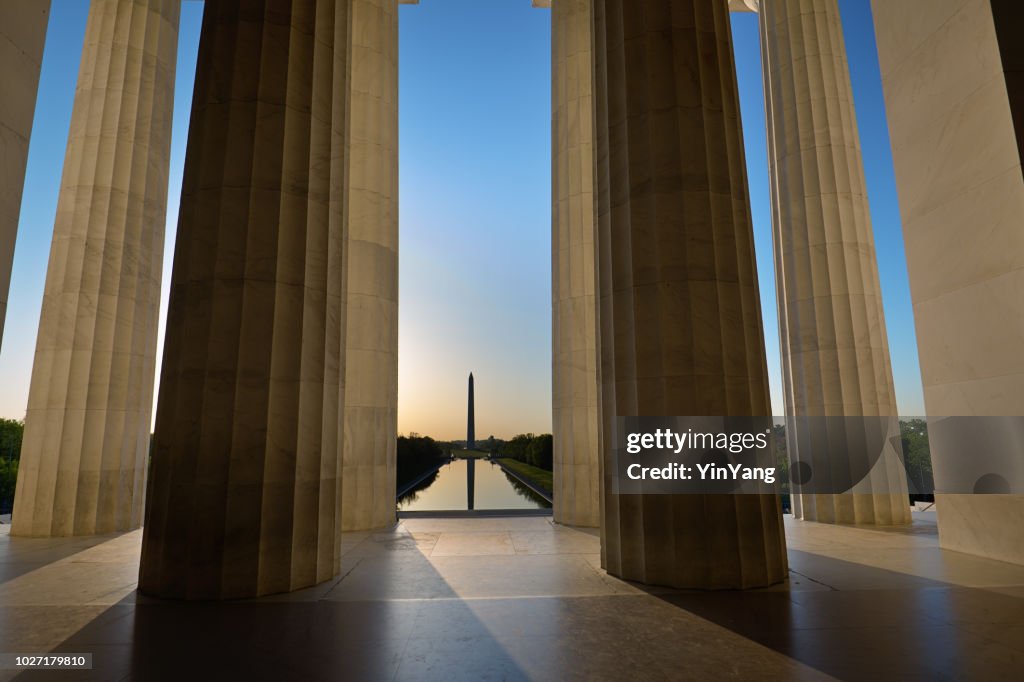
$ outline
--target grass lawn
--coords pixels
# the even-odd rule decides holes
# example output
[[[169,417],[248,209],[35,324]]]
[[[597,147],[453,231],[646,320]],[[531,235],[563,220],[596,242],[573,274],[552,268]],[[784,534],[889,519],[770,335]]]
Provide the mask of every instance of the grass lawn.
[[[538,487],[550,493],[553,489],[553,472],[543,469],[509,458],[501,458],[496,461],[498,461],[512,471],[524,478],[529,480]]]
[[[453,453],[456,457],[465,458],[473,458],[477,459],[484,458],[489,454],[483,451],[473,450],[469,450],[463,449],[461,450],[454,450]]]

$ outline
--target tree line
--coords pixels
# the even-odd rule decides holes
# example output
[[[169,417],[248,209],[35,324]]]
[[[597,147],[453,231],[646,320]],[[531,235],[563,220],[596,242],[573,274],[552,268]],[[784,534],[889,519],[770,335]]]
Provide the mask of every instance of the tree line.
[[[553,470],[553,438],[551,434],[543,434],[537,435],[528,433],[517,435],[507,441],[496,439],[492,436],[481,443],[492,455],[514,459],[548,471]]]
[[[926,419],[908,419],[899,421],[901,445],[908,485],[912,497],[929,499],[934,492],[934,484]],[[789,462],[785,426],[776,424],[773,428],[772,438],[778,470],[778,479],[781,483],[780,492],[787,495],[790,491],[789,482]]]
[[[0,418],[0,513],[10,513],[13,505],[24,427],[24,422],[17,420]]]
[[[452,450],[460,449],[461,445],[412,433],[408,436],[399,436],[397,442],[397,484],[401,488],[446,461]],[[930,494],[934,488],[926,422],[920,418],[900,422],[902,446],[908,479],[911,489],[919,494]],[[552,434],[518,434],[508,441],[491,437],[478,443],[478,447],[494,456],[511,458],[548,471],[553,470],[553,443]],[[9,513],[12,508],[24,428],[23,421],[0,418],[0,513]],[[788,493],[788,459],[784,426],[775,425],[773,439],[783,493]]]
[[[396,450],[397,488],[401,489],[426,473],[440,465],[447,459],[452,448],[450,443],[436,441],[428,436],[422,436],[416,433],[412,433],[408,436],[398,436]]]

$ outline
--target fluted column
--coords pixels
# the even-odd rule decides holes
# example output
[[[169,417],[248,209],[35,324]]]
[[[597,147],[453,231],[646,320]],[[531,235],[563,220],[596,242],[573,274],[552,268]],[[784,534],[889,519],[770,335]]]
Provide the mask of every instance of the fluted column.
[[[348,274],[348,311],[344,467],[344,529],[353,530],[383,527],[395,522],[398,359],[398,128],[398,0],[352,0],[351,150],[348,197],[349,205],[348,247],[351,265]]]
[[[89,13],[44,292],[30,392],[12,528],[13,534],[37,536],[85,535],[137,528],[142,519],[144,484],[149,441],[164,232],[178,19],[180,0],[93,0]]]
[[[794,494],[794,514],[809,521],[890,525],[910,523],[906,478],[901,459],[897,409],[865,180],[839,9],[836,0],[760,0],[760,19],[768,126],[773,228],[786,415],[793,417],[869,417],[868,421],[845,420],[790,422],[786,437],[791,460],[810,466],[809,486],[835,486],[840,480],[861,479],[853,494]],[[882,441],[865,435],[882,428],[890,436]],[[862,445],[866,441],[882,446],[880,453]]]
[[[592,8],[591,0],[558,0],[552,6],[552,203],[552,275],[553,351],[552,355],[554,463],[554,518],[559,523],[594,527],[600,525],[599,430],[599,389],[597,364],[596,233],[594,186],[594,132]]]
[[[0,93],[4,94],[0,102],[0,152],[3,160],[0,164],[0,345],[2,340],[16,237],[25,175],[30,134],[32,128],[43,49],[49,15],[50,0],[6,0],[0,3],[0,61],[4,66],[0,71]]]
[[[931,0],[871,1],[900,208],[935,482],[939,537],[941,547],[1024,565],[1024,430],[1019,417],[1024,416],[1024,162],[1024,53],[1020,48],[1024,25],[1020,3],[1001,0],[965,0],[955,3],[937,3]]]
[[[339,571],[345,316],[344,286],[347,269],[344,198],[349,65],[349,1],[306,0],[208,2],[204,13],[169,308],[139,582],[141,592],[165,597],[211,599],[254,596],[297,589],[329,579]]]
[[[787,569],[780,503],[775,495],[612,495],[610,434],[615,416],[770,415],[765,355],[727,3],[702,0],[595,0],[600,333],[604,469],[602,564],[613,575],[645,583],[694,588],[745,588],[784,581]]]

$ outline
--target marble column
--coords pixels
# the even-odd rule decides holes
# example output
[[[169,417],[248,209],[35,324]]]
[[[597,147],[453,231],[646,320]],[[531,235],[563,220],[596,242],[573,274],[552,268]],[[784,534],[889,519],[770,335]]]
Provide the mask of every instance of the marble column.
[[[347,248],[345,231],[350,40],[349,1],[287,0],[259,3],[242,0],[222,0],[205,5],[182,195],[138,587],[144,593],[169,598],[214,599],[250,597],[302,588],[331,578],[340,570],[342,430],[344,403]]]
[[[741,12],[745,13],[750,12],[757,12],[760,0],[728,0],[728,6],[731,12]]]
[[[141,523],[150,427],[169,163],[169,153],[180,0],[92,0],[89,13],[44,291],[11,533],[28,536],[90,535],[136,528]]]
[[[2,343],[13,257],[19,219],[30,135],[32,128],[43,49],[49,15],[50,0],[6,0],[0,4],[0,62],[5,66],[0,72],[0,90],[3,94],[0,104],[0,154],[3,160],[0,166],[0,348]]]
[[[552,356],[554,468],[554,516],[556,523],[595,527],[600,525],[599,431],[599,384],[597,363],[596,232],[594,185],[594,119],[592,25],[592,2],[588,0],[559,0],[552,5],[552,306],[553,348]]]
[[[377,528],[395,523],[398,347],[398,0],[352,0],[352,72],[350,88],[351,108],[347,246],[351,265],[347,274],[346,400],[344,408],[344,496],[343,526],[346,531]]]
[[[1024,55],[1019,48],[1024,22],[1019,3],[1002,0],[969,0],[940,4],[929,0],[871,1],[900,207],[926,410],[930,417],[1019,417],[1024,414],[1024,179],[1021,166],[1024,153]],[[1007,442],[1016,443],[1016,459],[1002,464],[1016,466],[1016,480],[1004,479],[1007,494],[970,494],[972,481],[949,480],[948,472],[976,467],[977,486],[986,475],[987,446],[951,443],[930,427],[940,546],[1024,565],[1024,494],[1020,494],[1024,468],[1023,435],[1018,422],[1007,422]]]
[[[906,479],[901,457],[897,409],[861,152],[839,9],[837,0],[761,0],[759,7],[770,164],[772,219],[786,416],[811,420],[788,423],[787,442],[790,459],[811,468],[810,486],[828,479],[839,489],[852,479],[860,481],[851,494],[794,494],[793,509],[796,517],[821,522],[891,525],[911,522]],[[868,417],[825,421],[814,417]],[[889,436],[881,441],[870,436],[880,431]]]
[[[599,296],[603,434],[610,434],[615,416],[693,416],[770,415],[768,383],[728,9],[727,3],[702,0],[595,0],[595,12]],[[612,495],[610,442],[604,437],[602,564],[610,574],[639,582],[685,588],[750,588],[784,581],[787,569],[780,501],[776,495]]]

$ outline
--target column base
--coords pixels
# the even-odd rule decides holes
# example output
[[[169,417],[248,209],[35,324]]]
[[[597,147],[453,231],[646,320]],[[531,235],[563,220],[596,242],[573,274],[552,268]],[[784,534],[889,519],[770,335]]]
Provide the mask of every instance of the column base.
[[[935,494],[940,547],[943,548],[1016,564],[1024,566],[1024,543],[1021,539],[1021,529],[1024,525],[1024,495],[972,494],[937,494]]]
[[[820,523],[889,526],[903,526],[912,524],[912,520],[908,496],[900,494],[846,494],[838,495],[830,494],[808,495],[794,495],[794,517],[802,520]]]

